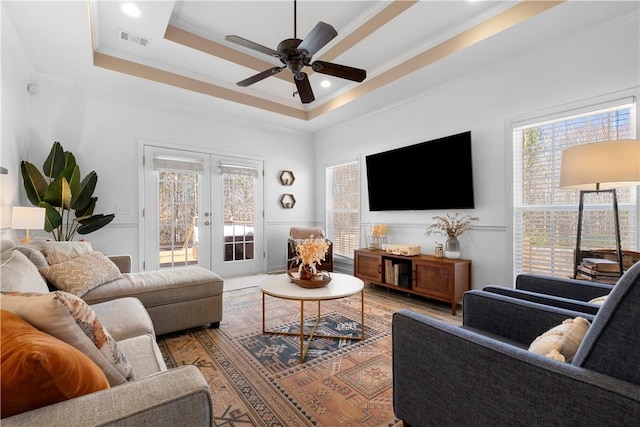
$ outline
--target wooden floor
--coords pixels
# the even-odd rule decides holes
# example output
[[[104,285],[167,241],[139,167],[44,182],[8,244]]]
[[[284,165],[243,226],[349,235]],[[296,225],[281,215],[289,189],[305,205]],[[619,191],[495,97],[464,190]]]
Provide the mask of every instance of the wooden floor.
[[[407,308],[412,310],[429,316],[450,324],[457,325],[462,325],[462,308],[459,304],[455,316],[451,314],[451,304],[447,302],[442,302],[424,297],[406,293],[380,286],[369,284],[365,284],[365,304],[368,295],[375,295],[377,301],[383,300],[394,312],[402,308]]]

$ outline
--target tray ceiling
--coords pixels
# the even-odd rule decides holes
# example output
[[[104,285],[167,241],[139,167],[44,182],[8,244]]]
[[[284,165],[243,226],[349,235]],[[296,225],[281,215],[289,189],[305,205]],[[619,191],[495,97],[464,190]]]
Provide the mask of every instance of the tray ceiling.
[[[225,41],[225,35],[236,35],[273,49],[283,40],[294,37],[294,1],[136,1],[142,15],[133,19],[122,12],[123,1],[82,1],[4,1],[2,7],[6,10],[37,71],[80,81],[102,83],[133,92],[156,95],[161,92],[178,103],[184,101],[203,111],[221,107],[227,112],[287,127],[313,131],[393,104],[479,69],[521,54],[606,21],[638,13],[638,2],[582,1],[412,1],[406,0],[386,1],[298,0],[296,36],[303,39],[320,20],[332,25],[339,35],[313,56],[313,60],[323,60],[365,69],[368,77],[359,83],[319,74],[306,67],[317,100],[303,105],[297,96],[292,74],[287,70],[247,87],[239,87],[235,83],[281,63],[276,59]],[[331,81],[330,88],[320,87],[323,80]]]

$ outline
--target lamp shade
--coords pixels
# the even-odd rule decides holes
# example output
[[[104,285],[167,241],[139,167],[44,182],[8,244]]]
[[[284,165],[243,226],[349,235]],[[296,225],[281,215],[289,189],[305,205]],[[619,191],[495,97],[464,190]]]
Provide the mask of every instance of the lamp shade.
[[[629,186],[640,185],[640,140],[614,140],[584,144],[568,148],[562,152],[559,187],[565,189],[588,190],[603,190]]]
[[[46,209],[38,207],[26,207],[14,206],[12,209],[12,214],[11,229],[28,229],[35,230],[44,229],[45,215]]]

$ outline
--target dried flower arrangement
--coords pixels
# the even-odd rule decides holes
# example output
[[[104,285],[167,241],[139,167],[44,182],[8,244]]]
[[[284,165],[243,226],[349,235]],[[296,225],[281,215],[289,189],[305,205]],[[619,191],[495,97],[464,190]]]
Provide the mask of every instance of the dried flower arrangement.
[[[300,268],[305,265],[310,266],[315,275],[317,271],[317,265],[324,261],[327,252],[329,248],[329,242],[323,238],[318,238],[314,239],[312,234],[309,239],[305,239],[300,243],[296,244],[295,248],[297,254],[296,259],[300,264]]]
[[[379,224],[373,225],[369,224],[367,227],[366,231],[367,235],[371,236],[376,238],[384,236],[387,232],[387,226],[384,224]]]
[[[470,228],[471,221],[476,221],[479,217],[473,217],[469,215],[461,216],[457,213],[454,215],[446,214],[446,216],[434,216],[435,223],[428,226],[425,234],[430,235],[434,233],[446,236],[450,239],[457,238]]]

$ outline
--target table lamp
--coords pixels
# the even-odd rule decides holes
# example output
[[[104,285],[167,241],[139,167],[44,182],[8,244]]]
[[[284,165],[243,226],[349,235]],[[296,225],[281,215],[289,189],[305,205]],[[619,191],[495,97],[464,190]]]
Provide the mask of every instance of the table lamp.
[[[640,140],[613,140],[584,144],[565,149],[562,153],[559,188],[580,190],[580,196],[576,245],[574,257],[574,278],[577,274],[577,268],[580,261],[580,249],[584,202],[584,195],[588,193],[599,193],[608,192],[612,193],[615,227],[615,233],[617,256],[620,274],[623,273],[622,253],[621,248],[617,197],[615,189],[620,187],[640,185]]]
[[[31,240],[29,234],[29,230],[39,230],[44,229],[45,215],[46,209],[38,207],[28,207],[14,206],[12,209],[12,214],[11,229],[25,229],[26,231],[25,237],[20,241],[24,244],[28,243]]]

